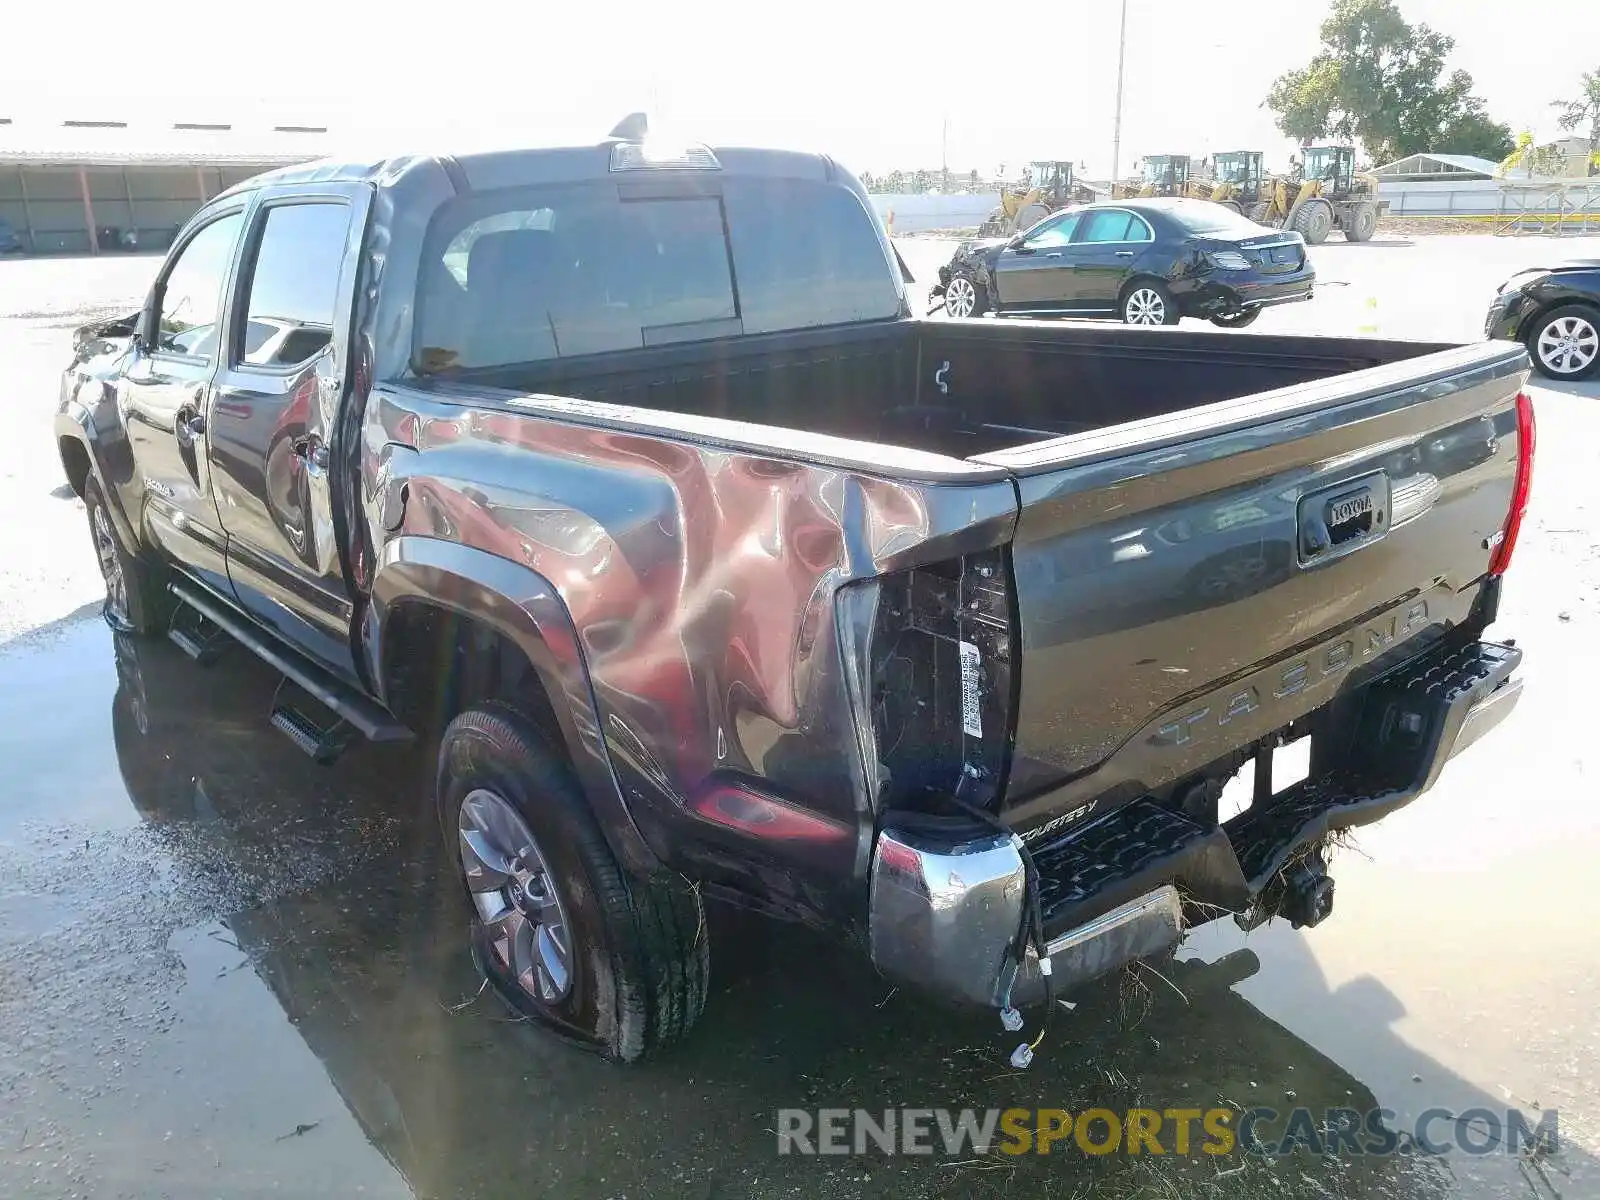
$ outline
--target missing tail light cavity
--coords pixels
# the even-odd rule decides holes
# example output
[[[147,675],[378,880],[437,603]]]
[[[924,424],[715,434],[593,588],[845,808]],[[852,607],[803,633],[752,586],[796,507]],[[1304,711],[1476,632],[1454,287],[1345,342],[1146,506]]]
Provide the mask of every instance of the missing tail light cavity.
[[[841,602],[846,647],[855,646],[853,670],[858,714],[869,717],[862,741],[878,806],[941,811],[952,794],[978,806],[993,806],[1002,789],[1009,752],[1014,643],[1009,563],[998,549],[892,574],[873,582],[870,591]]]

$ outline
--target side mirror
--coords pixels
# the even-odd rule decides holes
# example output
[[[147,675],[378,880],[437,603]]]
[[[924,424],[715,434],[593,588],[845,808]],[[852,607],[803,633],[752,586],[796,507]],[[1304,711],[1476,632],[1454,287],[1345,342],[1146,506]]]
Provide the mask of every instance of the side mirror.
[[[1019,249],[1023,247],[1025,239],[1025,232],[1020,232],[1013,235],[1007,242],[1007,249]]]

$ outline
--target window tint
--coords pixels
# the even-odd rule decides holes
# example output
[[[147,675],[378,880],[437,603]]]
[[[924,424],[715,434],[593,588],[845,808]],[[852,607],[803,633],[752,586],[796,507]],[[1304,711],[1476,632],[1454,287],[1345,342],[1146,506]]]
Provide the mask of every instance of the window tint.
[[[314,358],[331,344],[340,266],[343,259],[350,211],[343,203],[297,203],[268,207],[249,287],[247,318],[241,349],[241,362],[258,366],[291,366]]]
[[[1139,241],[1150,241],[1150,234],[1140,218],[1124,210],[1096,210],[1091,214],[1081,241],[1095,243]]]
[[[1072,236],[1080,221],[1082,214],[1078,212],[1072,212],[1060,217],[1048,219],[1026,235],[1023,242],[1028,246],[1037,249],[1064,246],[1072,240]]]
[[[209,357],[215,349],[222,288],[243,221],[242,214],[236,213],[218,219],[200,230],[183,249],[165,279],[158,325],[158,348],[173,353]]]
[[[851,190],[821,182],[794,180],[728,179],[724,187],[744,333],[765,332],[896,317],[902,304],[891,264],[881,242],[876,221]]]
[[[610,183],[489,194],[454,202],[440,211],[424,255],[418,319],[419,367],[424,370],[502,365],[655,345],[726,333],[737,315],[719,198],[624,200]]]

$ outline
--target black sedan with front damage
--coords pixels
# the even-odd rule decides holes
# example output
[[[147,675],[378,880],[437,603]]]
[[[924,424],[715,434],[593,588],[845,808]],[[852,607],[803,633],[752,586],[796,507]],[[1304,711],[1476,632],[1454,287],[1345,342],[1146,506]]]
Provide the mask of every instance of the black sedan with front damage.
[[[1091,205],[1058,212],[1009,239],[979,239],[961,243],[931,294],[942,299],[948,315],[961,318],[988,314],[1109,318],[1140,325],[1173,325],[1183,317],[1203,318],[1228,329],[1250,325],[1265,306],[1311,299],[1315,274],[1300,233],[1267,229],[1222,206],[1205,201],[1178,198],[1135,200]]]
[[[1600,370],[1600,259],[1521,271],[1502,284],[1485,319],[1485,335],[1490,338],[1524,342],[1536,369],[1546,377],[1567,381],[1586,379]]]

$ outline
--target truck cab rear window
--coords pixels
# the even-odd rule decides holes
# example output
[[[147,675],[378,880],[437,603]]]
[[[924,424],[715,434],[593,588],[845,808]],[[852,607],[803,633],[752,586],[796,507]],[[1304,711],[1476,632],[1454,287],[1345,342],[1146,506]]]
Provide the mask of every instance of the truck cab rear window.
[[[503,366],[719,337],[897,318],[903,311],[895,270],[872,216],[852,191],[819,181],[733,178],[722,181],[722,195],[622,200],[613,182],[502,191],[463,198],[444,207],[434,221],[423,260],[417,323],[417,368],[426,372]]]
[[[436,221],[424,258],[418,321],[419,366],[423,371],[508,365],[635,348],[726,333],[738,316],[728,255],[721,200],[715,197],[619,200],[615,186],[597,184],[471,197],[446,207]]]

